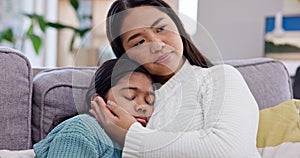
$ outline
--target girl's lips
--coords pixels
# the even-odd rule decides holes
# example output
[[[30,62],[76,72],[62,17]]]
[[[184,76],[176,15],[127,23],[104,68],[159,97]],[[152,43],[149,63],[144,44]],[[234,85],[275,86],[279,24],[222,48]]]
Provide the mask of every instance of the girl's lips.
[[[135,117],[138,122],[142,124],[142,126],[144,126],[145,127],[147,123],[148,122],[146,117]]]
[[[155,62],[155,63],[159,63],[160,64],[164,62],[169,59],[170,55],[171,55],[171,51],[170,53],[167,53],[159,57]]]

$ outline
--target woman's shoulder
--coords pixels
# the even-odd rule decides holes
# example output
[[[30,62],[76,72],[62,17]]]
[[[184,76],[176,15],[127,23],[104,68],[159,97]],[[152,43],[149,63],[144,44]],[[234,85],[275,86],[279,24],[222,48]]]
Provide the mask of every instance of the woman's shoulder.
[[[240,72],[234,67],[230,65],[226,64],[220,64],[207,68],[203,68],[199,66],[193,66],[194,71],[199,72],[209,72],[209,74],[214,73],[222,73],[222,72],[227,74],[229,73],[240,74]]]
[[[205,71],[214,70],[222,69],[231,70],[236,70],[236,68],[230,65],[226,64],[218,64],[214,65],[208,68],[204,68],[199,66],[194,65],[192,66],[194,70],[201,71],[201,70],[203,71],[207,70]]]
[[[243,80],[243,77],[239,71],[234,67],[230,65],[226,64],[219,64],[208,68],[202,68],[198,66],[193,66],[194,68],[193,67],[196,77],[197,75],[197,80],[201,80],[204,84],[206,84],[214,82],[226,81],[234,79]]]

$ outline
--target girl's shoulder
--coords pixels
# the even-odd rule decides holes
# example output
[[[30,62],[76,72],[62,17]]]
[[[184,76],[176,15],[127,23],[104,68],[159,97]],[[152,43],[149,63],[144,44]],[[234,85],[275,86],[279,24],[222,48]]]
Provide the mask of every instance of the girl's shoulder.
[[[58,125],[58,126],[54,128],[54,131],[67,132],[80,132],[84,131],[85,132],[89,131],[93,131],[96,129],[97,129],[101,128],[98,123],[96,119],[93,117],[87,114],[81,114],[77,115],[64,121]]]
[[[74,116],[64,121],[60,124],[58,125],[65,125],[63,126],[76,124],[78,123],[79,124],[83,124],[87,122],[93,122],[93,120],[95,120],[93,117],[87,114],[81,114]]]

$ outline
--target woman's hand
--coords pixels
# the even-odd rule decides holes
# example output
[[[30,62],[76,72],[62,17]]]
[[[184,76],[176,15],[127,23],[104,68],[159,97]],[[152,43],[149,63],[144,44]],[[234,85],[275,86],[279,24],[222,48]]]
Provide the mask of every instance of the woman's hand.
[[[101,126],[111,138],[118,142],[120,146],[124,146],[125,137],[130,126],[135,122],[137,122],[135,118],[132,116],[126,111],[115,103],[111,101],[107,101],[107,105],[101,97],[97,96],[91,101],[91,105],[92,109],[91,108],[90,112],[96,119],[100,124]]]

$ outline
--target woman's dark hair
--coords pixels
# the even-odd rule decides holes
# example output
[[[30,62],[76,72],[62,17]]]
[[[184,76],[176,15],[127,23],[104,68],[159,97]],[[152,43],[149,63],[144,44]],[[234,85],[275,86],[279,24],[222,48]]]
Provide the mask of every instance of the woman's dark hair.
[[[91,82],[90,87],[86,95],[86,102],[88,106],[89,110],[90,109],[90,105],[91,97],[96,93],[106,101],[108,91],[118,83],[118,81],[126,75],[131,73],[136,72],[142,73],[146,75],[151,79],[151,77],[148,71],[135,61],[128,59],[112,59],[105,62],[99,67],[95,73],[94,77],[93,77]]]
[[[183,54],[186,59],[193,65],[195,65],[206,68],[213,65],[210,60],[203,55],[201,53],[193,43],[190,37],[186,31],[181,21],[177,15],[167,3],[161,0],[116,0],[111,6],[108,12],[106,22],[106,30],[108,39],[113,50],[116,56],[119,58],[125,53],[120,36],[120,29],[123,22],[124,16],[124,11],[128,9],[143,6],[152,6],[167,14],[173,21],[176,25],[182,40],[184,48]]]

